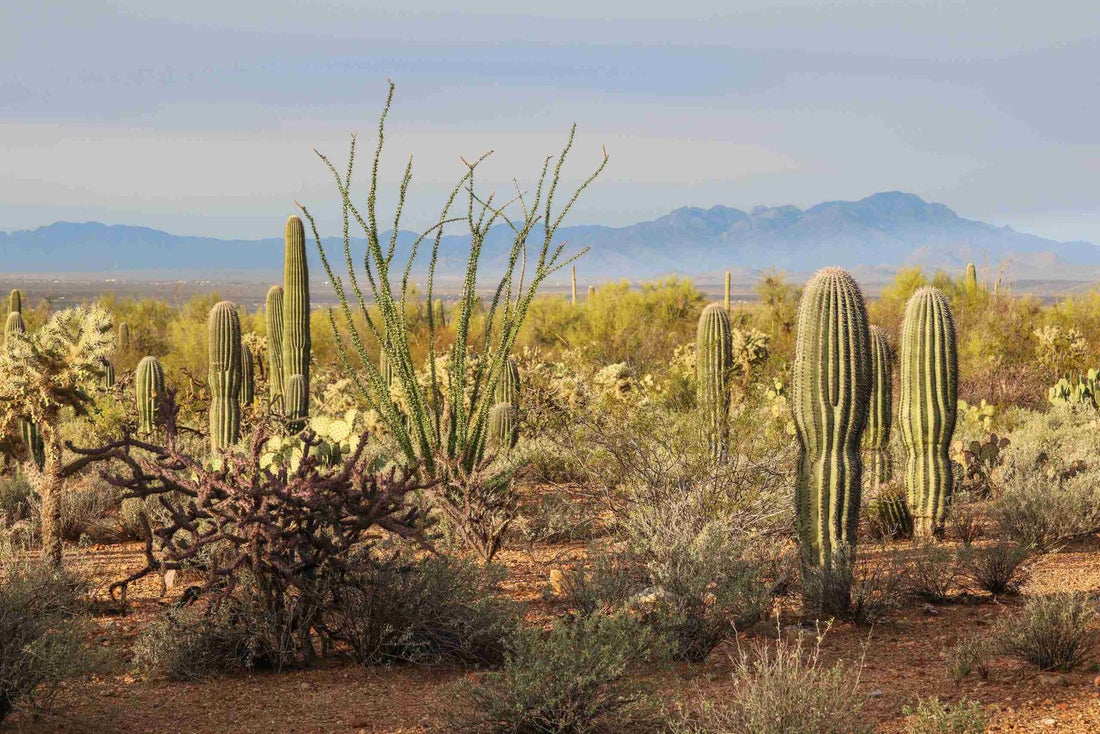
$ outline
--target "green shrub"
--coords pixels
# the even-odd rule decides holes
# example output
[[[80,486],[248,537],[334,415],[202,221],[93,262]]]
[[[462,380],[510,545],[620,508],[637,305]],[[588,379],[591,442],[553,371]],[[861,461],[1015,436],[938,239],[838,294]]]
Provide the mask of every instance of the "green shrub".
[[[902,712],[909,717],[906,731],[910,734],[984,734],[988,725],[988,717],[981,703],[964,699],[953,705],[941,701],[936,697],[926,699],[919,699],[915,707],[905,707]]]
[[[968,572],[971,579],[978,587],[995,595],[1019,592],[1019,586],[1027,579],[1028,571],[1025,564],[1031,553],[1030,548],[1010,541],[997,541],[986,546],[974,549],[970,555],[968,566]]]
[[[434,556],[417,561],[396,555],[346,580],[334,589],[333,602],[325,614],[325,622],[334,638],[349,645],[359,663],[366,665],[396,662],[420,664],[457,663],[476,665],[498,664],[504,657],[504,641],[514,630],[518,617],[514,605],[501,597],[499,585],[503,574],[493,567],[485,568],[466,561]]]
[[[976,672],[983,681],[989,677],[989,661],[995,652],[995,645],[985,636],[980,633],[974,633],[961,639],[945,651],[945,658],[949,674],[956,683]]]
[[[486,674],[475,683],[462,682],[455,691],[461,707],[451,714],[458,728],[514,734],[584,734],[594,732],[619,732],[646,716],[650,706],[644,690],[626,679],[631,664],[650,657],[659,646],[658,638],[636,621],[624,616],[592,616],[572,622],[559,622],[549,632],[527,629],[517,631],[510,641],[503,668]]]
[[[909,559],[908,578],[908,591],[917,598],[930,603],[942,603],[949,600],[952,593],[966,576],[971,551],[966,545],[956,549],[933,541],[926,541],[915,545]]]
[[[30,484],[21,472],[10,476],[0,477],[0,527],[10,528],[16,523],[30,519],[33,509],[32,490]]]
[[[1094,636],[1090,626],[1096,616],[1095,603],[1088,595],[1080,593],[1059,593],[1028,599],[1021,614],[1001,620],[996,629],[996,635],[1005,654],[1033,665],[1042,670],[1070,670],[1082,663],[1089,654]]]
[[[720,703],[704,701],[699,712],[685,716],[671,726],[673,734],[741,734],[746,731],[755,734],[868,734],[875,729],[863,712],[865,696],[857,690],[861,672],[839,663],[829,668],[820,661],[821,635],[814,646],[807,651],[801,635],[794,643],[780,639],[772,645],[764,644],[749,652],[743,650],[735,662],[735,677],[738,685],[729,699]]]
[[[1006,475],[1003,491],[990,508],[990,516],[1005,537],[1025,546],[1030,546],[1041,552],[1054,551],[1076,538],[1094,534],[1100,527],[1100,485],[1096,481],[1096,477],[1086,472],[1063,478],[1052,476],[1041,467],[1016,468]]]
[[[83,649],[83,635],[79,620],[81,610],[80,597],[83,585],[73,577],[36,562],[20,560],[10,547],[0,547],[0,722],[15,709],[43,710],[49,707],[60,683],[81,670],[86,657]]]

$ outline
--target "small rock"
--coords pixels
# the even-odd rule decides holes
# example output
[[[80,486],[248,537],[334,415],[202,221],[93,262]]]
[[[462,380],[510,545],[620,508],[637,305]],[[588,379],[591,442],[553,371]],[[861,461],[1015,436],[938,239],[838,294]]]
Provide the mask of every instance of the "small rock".
[[[926,614],[930,616],[937,616],[941,613],[930,603],[925,603],[922,608],[922,611]]]
[[[1056,720],[1052,718],[1042,719],[1042,724],[1045,726],[1053,726],[1056,724]]]
[[[874,689],[870,694],[870,698],[875,699],[883,697],[883,691],[880,689]]]
[[[559,595],[563,594],[565,585],[565,578],[563,572],[559,569],[551,569],[549,576],[550,585],[554,595]]]
[[[1094,679],[1093,683],[1095,689],[1100,689],[1100,676],[1098,676]]]
[[[1066,685],[1066,680],[1064,676],[1056,674],[1046,673],[1040,673],[1038,676],[1038,681],[1041,685],[1048,686],[1062,686]]]
[[[164,575],[163,579],[166,588],[171,589],[176,585],[177,581],[177,569],[172,569],[167,571]]]

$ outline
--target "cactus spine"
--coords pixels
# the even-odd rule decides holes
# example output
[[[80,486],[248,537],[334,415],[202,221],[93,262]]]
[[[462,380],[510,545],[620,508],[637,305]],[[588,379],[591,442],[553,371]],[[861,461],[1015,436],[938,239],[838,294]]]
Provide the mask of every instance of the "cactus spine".
[[[917,535],[928,536],[941,532],[953,488],[953,479],[948,450],[956,426],[957,408],[958,359],[955,328],[948,301],[942,292],[932,287],[925,287],[916,291],[907,304],[902,329],[899,419],[907,457],[907,480],[909,506],[914,519],[914,528]]]
[[[246,406],[250,406],[254,401],[254,360],[250,349],[246,344],[242,344],[241,349],[241,380],[240,403]]]
[[[310,328],[310,306],[308,272],[306,260],[304,230],[300,217],[292,216],[287,219],[285,234],[283,315],[284,319],[283,344],[284,406],[286,416],[294,420],[292,427],[300,424],[308,414],[308,400],[302,397],[308,395],[311,345]],[[304,390],[297,388],[290,390],[288,381],[295,375],[301,375]]]
[[[26,331],[25,323],[20,312],[13,311],[8,314],[4,330],[5,344],[8,342],[11,336],[19,334],[24,334]]]
[[[10,292],[9,299],[9,313],[22,313],[22,292],[18,289],[14,289]]]
[[[800,461],[796,487],[797,524],[804,564],[824,568],[848,562],[855,543],[861,496],[861,440],[868,414],[871,388],[871,348],[866,309],[861,290],[849,273],[839,268],[825,268],[814,275],[807,284],[799,305],[795,357],[792,373],[792,411],[800,447]]]
[[[285,387],[283,367],[283,333],[284,329],[283,308],[283,288],[278,285],[272,285],[268,291],[266,298],[265,316],[269,361],[268,379],[269,383],[269,395],[272,407],[282,410],[282,399]]]
[[[893,470],[889,449],[892,415],[892,397],[891,352],[885,331],[878,326],[870,326],[871,365],[872,384],[870,396],[870,408],[863,443],[868,461],[870,486],[877,487],[892,478]]]
[[[241,330],[238,312],[234,304],[223,300],[212,308],[208,321],[208,380],[211,396],[209,415],[209,431],[212,450],[217,451],[233,445],[239,439],[240,419],[239,401],[242,379]]]
[[[163,369],[157,358],[153,356],[146,356],[139,363],[136,370],[135,387],[140,433],[151,433],[156,426],[157,406],[158,400],[164,389]]]
[[[702,410],[712,455],[717,460],[722,454],[727,434],[730,397],[729,384],[732,374],[732,331],[727,311],[719,304],[710,304],[703,311],[698,321],[696,346],[697,378],[697,402]]]

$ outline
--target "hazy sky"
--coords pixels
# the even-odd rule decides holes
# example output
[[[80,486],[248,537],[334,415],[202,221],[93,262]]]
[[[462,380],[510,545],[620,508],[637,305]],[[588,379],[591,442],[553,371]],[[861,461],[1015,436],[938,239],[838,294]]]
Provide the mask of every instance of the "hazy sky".
[[[598,161],[601,144],[612,156],[607,173],[578,206],[572,223],[623,224],[661,215],[678,206],[810,204],[897,189],[943,202],[963,215],[1062,239],[1100,240],[1100,13],[1095,0],[908,1],[740,0],[649,3],[558,0],[527,13],[518,2],[404,0],[386,4],[403,10],[364,10],[373,3],[343,1],[143,0],[5,0],[0,36],[0,230],[36,227],[59,219],[148,225],[183,234],[250,237],[279,236],[296,199],[321,211],[327,234],[338,234],[333,186],[312,147],[342,159],[350,131],[370,141],[390,76],[397,84],[382,178],[393,191],[409,154],[415,153],[414,180],[407,209],[409,226],[427,224],[462,167],[458,158],[496,149],[484,182],[505,191],[513,176],[529,183],[543,155],[557,151],[572,121],[580,125],[571,173],[578,178]]]

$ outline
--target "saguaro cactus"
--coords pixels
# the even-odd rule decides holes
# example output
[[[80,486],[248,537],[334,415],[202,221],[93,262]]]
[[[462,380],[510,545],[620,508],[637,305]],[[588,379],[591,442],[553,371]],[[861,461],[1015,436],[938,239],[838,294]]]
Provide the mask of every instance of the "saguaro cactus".
[[[282,410],[282,400],[285,387],[283,364],[283,334],[284,330],[283,303],[284,292],[282,286],[274,285],[268,290],[266,298],[265,315],[269,361],[268,379],[269,383],[269,395],[272,406],[278,410]]]
[[[131,331],[129,323],[122,322],[119,327],[119,332],[118,345],[119,349],[125,351],[130,349],[131,343]]]
[[[518,409],[520,402],[520,376],[518,367],[513,358],[508,357],[504,363],[503,369],[495,388],[494,399],[496,403],[510,403]]]
[[[516,406],[507,402],[498,402],[493,407],[489,415],[488,430],[488,444],[500,450],[509,450],[515,447],[518,442],[519,434],[519,416]]]
[[[446,326],[446,309],[444,303],[441,299],[436,299],[434,307],[434,318],[436,327],[441,328]]]
[[[848,562],[855,543],[861,496],[861,462],[860,445],[868,414],[871,388],[871,348],[866,309],[861,290],[849,273],[839,268],[823,268],[807,282],[798,310],[795,359],[792,372],[792,411],[801,452],[796,487],[797,524],[804,564],[829,569]]]
[[[973,263],[968,263],[966,267],[965,280],[965,288],[967,292],[975,292],[978,288],[978,283],[975,264]]]
[[[209,415],[209,431],[212,450],[218,451],[234,444],[239,439],[240,419],[239,401],[242,379],[241,330],[238,312],[234,304],[223,300],[212,308],[208,321],[208,380],[211,396]]]
[[[939,533],[942,529],[953,488],[953,478],[948,451],[956,423],[957,411],[958,363],[955,326],[948,302],[942,291],[931,287],[925,287],[916,291],[908,302],[902,326],[899,419],[903,440],[907,453],[907,483],[909,504],[916,534],[926,536]]]
[[[288,407],[288,417],[294,418],[288,424],[288,428],[293,431],[301,431],[305,425],[304,416],[308,414],[308,388],[302,375],[291,375],[286,382],[286,400]]]
[[[109,389],[114,387],[116,383],[116,376],[115,369],[112,362],[105,358],[102,361],[103,374],[102,377],[102,383],[103,387]]]
[[[870,326],[870,333],[872,385],[870,396],[870,408],[863,443],[867,460],[870,486],[876,487],[892,478],[893,472],[891,457],[888,450],[892,419],[892,365],[891,352],[885,331],[877,326]]]
[[[300,217],[292,216],[287,219],[285,233],[283,315],[284,319],[283,346],[284,408],[286,415],[293,419],[304,419],[308,414],[308,402],[300,399],[303,394],[309,395],[311,339],[310,334],[310,304],[308,274],[306,259],[304,230]],[[304,384],[304,392],[296,388],[293,392],[288,388],[290,377],[300,375]]]
[[[697,325],[696,355],[697,367],[697,402],[702,410],[712,454],[716,459],[720,457],[727,437],[730,396],[729,383],[732,373],[732,331],[727,311],[719,304],[710,304],[703,311]]]
[[[158,359],[153,356],[146,356],[139,363],[136,370],[135,389],[140,433],[151,433],[156,426],[157,402],[164,389],[163,369]]]
[[[731,274],[730,270],[725,272],[724,293],[724,307],[727,312],[731,309]]]
[[[254,402],[254,360],[250,349],[246,344],[242,344],[241,351],[241,383],[240,400],[241,404],[248,406]]]
[[[10,292],[9,299],[9,313],[21,313],[22,309],[22,292],[18,289],[14,289]]]
[[[4,335],[6,344],[11,336],[17,334],[24,334],[26,331],[25,323],[20,312],[13,311],[8,314],[5,326]]]

